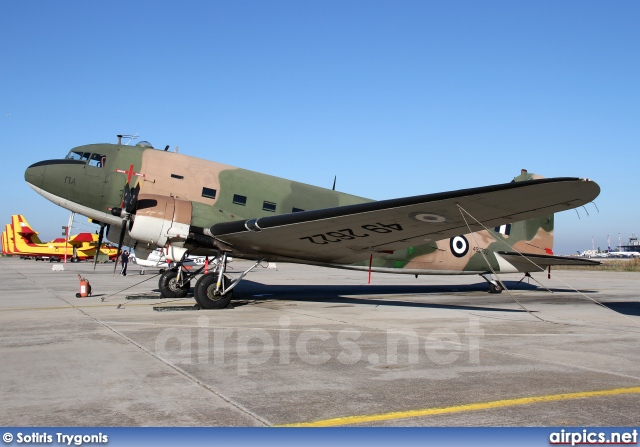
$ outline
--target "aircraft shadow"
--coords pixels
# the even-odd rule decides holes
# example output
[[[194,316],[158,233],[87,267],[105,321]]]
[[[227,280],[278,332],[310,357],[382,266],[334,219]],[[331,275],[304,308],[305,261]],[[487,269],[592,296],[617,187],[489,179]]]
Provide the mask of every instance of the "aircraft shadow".
[[[436,294],[447,294],[482,293],[489,297],[495,297],[502,296],[511,301],[505,292],[501,295],[489,295],[488,290],[488,285],[484,282],[474,284],[456,285],[281,285],[269,285],[245,279],[234,289],[234,299],[232,303],[234,307],[256,304],[272,300],[287,301],[300,301],[324,303],[334,305],[335,307],[360,304],[375,306],[410,307],[421,308],[478,311],[494,311],[514,313],[526,312],[521,309],[508,309],[497,307],[434,303],[422,302],[406,299],[401,295],[415,295],[414,299],[426,298],[423,295]],[[504,281],[505,286],[512,291],[538,291],[550,296],[546,289],[525,282],[509,281]],[[379,295],[400,295],[400,299],[383,299]],[[566,289],[549,289],[555,292],[566,292]],[[357,296],[378,296],[370,298],[361,298]],[[192,297],[193,287],[190,292]]]
[[[495,307],[452,304],[430,303],[399,299],[388,300],[380,299],[379,295],[417,295],[450,293],[481,292],[487,293],[488,285],[484,283],[451,286],[429,285],[287,285],[268,285],[248,280],[244,280],[236,289],[235,299],[245,301],[234,301],[234,306],[272,300],[283,300],[317,302],[331,304],[336,306],[362,304],[374,306],[411,307],[421,308],[467,310],[472,311],[495,311],[515,313],[526,312],[521,309],[508,309]],[[536,286],[520,283],[517,290],[539,290]],[[504,283],[509,288],[515,286],[516,281]],[[370,298],[359,298],[358,295],[367,296],[379,296]]]
[[[611,309],[619,313],[632,316],[640,316],[640,302],[603,302],[602,304]]]

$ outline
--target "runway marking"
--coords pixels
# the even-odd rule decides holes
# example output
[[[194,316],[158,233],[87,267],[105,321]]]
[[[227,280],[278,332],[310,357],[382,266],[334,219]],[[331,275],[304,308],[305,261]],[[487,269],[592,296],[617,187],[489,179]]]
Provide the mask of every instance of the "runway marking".
[[[306,422],[279,425],[285,427],[319,427],[349,425],[370,422],[375,422],[420,417],[457,413],[532,404],[546,402],[553,402],[585,398],[629,394],[640,394],[640,387],[629,387],[604,390],[536,396],[485,402],[433,408],[385,413],[369,415],[350,416]]]

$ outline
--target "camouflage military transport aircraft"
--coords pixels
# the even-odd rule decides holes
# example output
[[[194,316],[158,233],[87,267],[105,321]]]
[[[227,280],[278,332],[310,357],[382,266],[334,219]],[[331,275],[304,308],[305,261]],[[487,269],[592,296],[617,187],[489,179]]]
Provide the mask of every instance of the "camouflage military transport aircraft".
[[[26,169],[25,181],[38,193],[60,206],[91,218],[101,225],[100,243],[106,226],[108,239],[134,248],[137,256],[143,258],[158,247],[164,247],[167,258],[180,262],[186,254],[214,256],[213,271],[200,277],[195,284],[194,297],[203,308],[222,308],[228,305],[234,288],[245,275],[262,261],[280,261],[368,271],[419,275],[438,274],[479,274],[489,283],[490,291],[499,292],[502,286],[491,274],[538,271],[554,264],[590,264],[587,260],[553,256],[553,213],[570,209],[589,203],[599,195],[600,187],[592,180],[568,177],[544,179],[524,171],[510,183],[396,199],[376,201],[171,152],[155,149],[145,141],[134,146],[122,145],[119,137],[118,144],[93,144],[73,148],[65,158],[38,162]],[[158,282],[164,297],[185,297],[190,288],[190,281],[201,271],[188,272],[179,266],[164,272]],[[227,256],[255,260],[255,264],[233,280],[226,275]]]

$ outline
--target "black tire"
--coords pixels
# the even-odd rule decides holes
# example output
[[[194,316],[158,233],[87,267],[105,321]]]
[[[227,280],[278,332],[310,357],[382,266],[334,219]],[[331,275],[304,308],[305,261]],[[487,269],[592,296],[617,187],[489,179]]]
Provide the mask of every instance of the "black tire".
[[[199,278],[198,279],[194,287],[194,298],[197,304],[202,308],[204,308],[204,307],[200,302],[198,298],[198,290],[200,286],[203,279],[206,275],[204,275]]]
[[[489,293],[495,294],[499,294],[502,293],[502,287],[498,285],[497,287],[494,283],[489,283]]]
[[[233,291],[229,291],[226,295],[216,295],[215,292],[218,276],[216,273],[210,273],[202,276],[197,282],[194,291],[194,297],[200,306],[205,309],[222,309],[228,307],[233,295]],[[223,288],[227,286],[230,280],[227,276],[223,276]]]
[[[190,289],[190,281],[188,281],[182,285],[182,287],[178,286],[176,279],[178,272],[177,270],[166,270],[161,276],[159,282],[159,287],[162,297],[169,298],[181,298],[185,297],[188,293]]]

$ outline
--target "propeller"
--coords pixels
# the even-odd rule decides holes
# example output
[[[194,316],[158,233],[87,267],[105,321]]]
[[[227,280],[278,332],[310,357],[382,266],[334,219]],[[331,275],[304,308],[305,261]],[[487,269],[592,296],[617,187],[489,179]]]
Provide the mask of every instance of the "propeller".
[[[137,205],[140,187],[138,183],[134,188],[130,188],[128,182],[125,186],[123,207],[125,211],[129,214],[135,214],[135,212]]]
[[[115,275],[120,257],[122,246],[128,226],[130,230],[133,223],[133,219],[137,206],[140,188],[139,184],[132,188],[130,186],[129,181],[125,185],[122,203],[120,208],[112,208],[111,213],[122,218],[122,228],[119,237],[117,249],[116,260],[113,274]]]
[[[98,241],[96,252],[94,256],[93,268],[95,272],[97,262],[99,255],[101,252],[101,248],[104,236],[105,224],[101,223],[99,232]]]

